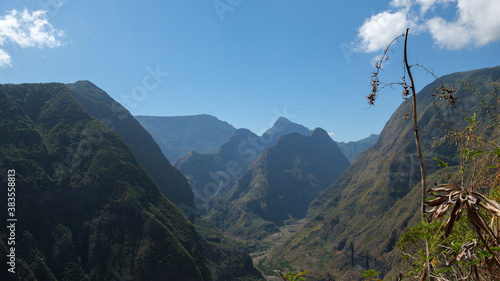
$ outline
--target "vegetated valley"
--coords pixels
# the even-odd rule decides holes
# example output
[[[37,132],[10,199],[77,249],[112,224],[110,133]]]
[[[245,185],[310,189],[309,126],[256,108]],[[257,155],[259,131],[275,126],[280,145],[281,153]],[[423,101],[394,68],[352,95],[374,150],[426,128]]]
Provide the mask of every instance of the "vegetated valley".
[[[420,173],[411,122],[403,118],[411,104],[405,100],[388,121],[380,135],[373,135],[357,142],[335,143],[322,128],[307,128],[282,117],[261,136],[208,115],[172,117],[134,116],[90,81],[79,81],[71,84],[52,83],[40,84],[0,85],[0,171],[15,170],[16,196],[16,280],[281,280],[276,271],[300,272],[308,269],[307,280],[363,280],[371,269],[381,279],[393,280],[406,270],[397,242],[408,229],[420,222]],[[454,86],[455,108],[443,102],[436,93],[436,83],[429,84],[418,93],[418,119],[428,178],[431,183],[446,181],[449,177],[434,159],[438,158],[452,170],[460,164],[456,143],[439,141],[456,126],[467,128],[468,116],[488,124],[496,114],[498,86],[500,82],[500,67],[449,74],[439,79],[442,83]],[[3,229],[0,251],[2,264],[6,266],[12,251]],[[1,200],[2,218],[8,217],[7,200]],[[498,143],[495,133],[487,133],[485,137],[490,143]],[[13,275],[2,269],[0,280],[11,280]],[[8,177],[1,177],[2,186],[8,186]],[[492,249],[491,260],[498,250]]]

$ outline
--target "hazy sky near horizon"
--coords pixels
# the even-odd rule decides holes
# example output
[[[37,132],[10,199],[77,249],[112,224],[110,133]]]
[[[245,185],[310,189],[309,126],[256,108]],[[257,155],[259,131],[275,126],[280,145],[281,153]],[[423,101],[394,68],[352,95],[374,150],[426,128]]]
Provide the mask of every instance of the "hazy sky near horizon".
[[[365,97],[371,92],[370,79],[374,61],[390,41],[410,27],[409,56],[411,62],[425,65],[439,76],[455,72],[500,65],[500,0],[402,0],[382,1],[230,0],[169,0],[165,1],[69,0],[43,0],[31,1],[3,0],[0,4],[0,83],[49,82],[72,83],[79,80],[90,80],[131,111],[132,115],[176,116],[183,115],[210,114],[239,128],[247,128],[259,134],[268,129],[280,115],[309,128],[321,127],[331,133],[333,139],[339,141],[357,140],[381,131],[385,123],[402,101],[400,90],[384,90],[375,106],[369,108]],[[394,47],[381,78],[388,83],[396,81],[403,75],[401,41]],[[432,76],[416,69],[417,91],[432,81]]]

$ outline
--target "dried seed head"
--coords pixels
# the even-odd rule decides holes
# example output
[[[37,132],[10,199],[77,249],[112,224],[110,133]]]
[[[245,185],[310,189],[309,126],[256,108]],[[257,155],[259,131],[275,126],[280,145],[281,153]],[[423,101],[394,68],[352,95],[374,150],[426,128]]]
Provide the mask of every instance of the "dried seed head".
[[[370,105],[374,105],[374,104],[376,97],[376,91],[374,91],[369,95],[367,96],[368,102]]]

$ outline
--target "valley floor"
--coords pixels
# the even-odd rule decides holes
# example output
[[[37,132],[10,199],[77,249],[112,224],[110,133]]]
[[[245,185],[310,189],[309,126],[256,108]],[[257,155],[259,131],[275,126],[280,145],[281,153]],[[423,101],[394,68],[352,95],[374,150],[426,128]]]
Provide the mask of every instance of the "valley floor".
[[[250,253],[254,265],[257,265],[262,259],[269,258],[269,254],[273,251],[272,250],[283,245],[286,240],[292,235],[299,231],[304,225],[307,219],[302,219],[293,224],[287,225],[280,227],[280,232],[274,234],[262,240],[263,244],[270,245],[264,250]],[[282,280],[278,275],[277,272],[280,269],[275,269],[276,271],[276,275],[264,275],[267,281]]]

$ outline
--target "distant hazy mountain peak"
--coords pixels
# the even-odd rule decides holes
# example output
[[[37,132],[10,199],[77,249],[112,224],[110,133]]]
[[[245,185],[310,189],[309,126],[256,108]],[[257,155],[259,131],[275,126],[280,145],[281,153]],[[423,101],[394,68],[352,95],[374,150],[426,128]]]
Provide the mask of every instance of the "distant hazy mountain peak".
[[[279,117],[272,127],[265,132],[261,137],[261,138],[269,143],[269,145],[274,145],[279,137],[285,135],[295,132],[305,136],[309,135],[311,131],[309,129],[302,125],[294,123],[284,117]]]
[[[246,137],[250,135],[256,135],[248,129],[243,128],[239,128],[234,131],[230,137]]]
[[[327,132],[323,129],[319,127],[315,128],[315,129],[311,131],[310,136],[314,137],[321,136],[328,136],[326,137],[330,138]]]
[[[191,150],[195,150],[203,154],[216,152],[219,147],[229,138],[236,129],[228,123],[208,114],[201,114],[199,115],[181,116],[169,117],[147,116],[134,116],[141,124],[153,137],[160,147],[165,156],[173,163]]]

